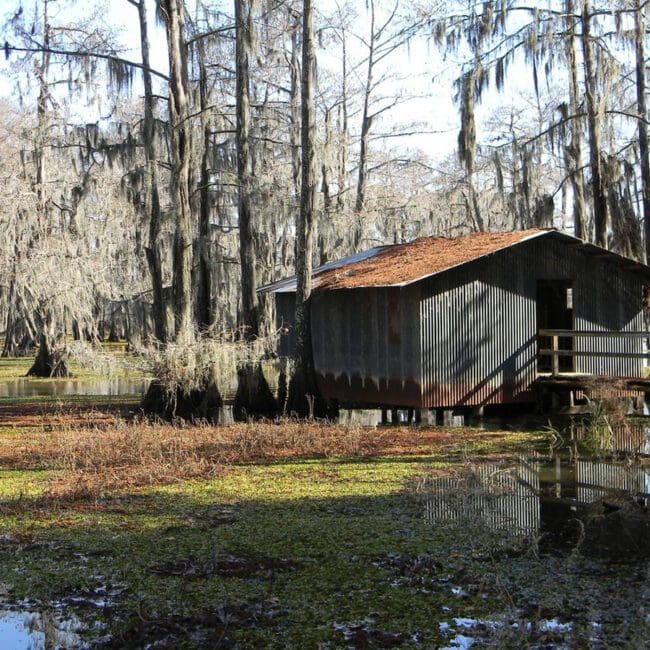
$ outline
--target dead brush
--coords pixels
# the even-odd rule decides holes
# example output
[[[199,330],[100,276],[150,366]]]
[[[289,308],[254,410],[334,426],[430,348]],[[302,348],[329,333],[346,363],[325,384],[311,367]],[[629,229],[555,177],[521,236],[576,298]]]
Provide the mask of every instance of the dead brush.
[[[118,420],[111,424],[96,426],[79,426],[75,423],[49,428],[42,428],[38,435],[23,440],[20,445],[0,446],[0,453],[9,466],[20,468],[38,468],[52,471],[50,485],[44,499],[54,508],[73,501],[77,508],[123,489],[166,484],[193,479],[210,479],[218,476],[234,463],[261,462],[281,458],[328,458],[336,456],[364,456],[393,452],[397,443],[401,451],[413,450],[396,430],[385,433],[361,427],[337,425],[322,421],[307,422],[288,419],[277,422],[251,422],[226,426],[213,426],[205,423],[189,425],[180,420],[173,424]],[[411,429],[404,429],[403,435],[411,434]]]
[[[371,433],[357,427],[346,427],[317,422],[307,423],[289,420],[278,423],[262,422],[216,427],[205,424],[187,426],[182,421],[171,425],[144,421],[128,422],[119,420],[106,427],[89,427],[63,426],[41,432],[12,451],[13,466],[38,467],[55,471],[50,492],[58,497],[79,500],[93,499],[114,490],[200,478],[212,478],[222,473],[229,464],[254,460],[268,460],[280,457],[329,457],[337,455],[359,455],[376,451],[378,442]]]
[[[223,471],[223,461],[218,449],[214,445],[214,430],[204,427],[175,427],[143,422],[129,423],[120,421],[106,428],[85,428],[63,427],[39,437],[32,446],[32,457],[41,467],[58,470],[51,489],[57,493],[102,494],[115,489],[173,482],[201,477],[213,477]]]
[[[285,419],[276,424],[253,422],[230,427],[229,444],[233,461],[238,461],[271,458],[279,456],[300,456],[329,457],[338,455],[351,456],[370,453],[375,447],[372,434],[363,431],[360,427],[340,426],[318,421],[306,423],[290,419]]]

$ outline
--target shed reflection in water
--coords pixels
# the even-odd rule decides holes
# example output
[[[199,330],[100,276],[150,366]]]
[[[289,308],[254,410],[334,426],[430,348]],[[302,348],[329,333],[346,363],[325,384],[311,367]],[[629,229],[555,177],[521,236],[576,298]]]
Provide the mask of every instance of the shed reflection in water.
[[[425,516],[429,521],[448,520],[480,522],[495,530],[506,530],[518,536],[529,537],[544,533],[551,537],[564,534],[563,526],[594,504],[610,497],[633,499],[640,506],[650,506],[650,467],[637,463],[590,460],[567,461],[558,457],[550,461],[537,458],[520,459],[509,467],[492,464],[474,466],[446,475],[432,475],[424,478],[418,487],[425,499]]]

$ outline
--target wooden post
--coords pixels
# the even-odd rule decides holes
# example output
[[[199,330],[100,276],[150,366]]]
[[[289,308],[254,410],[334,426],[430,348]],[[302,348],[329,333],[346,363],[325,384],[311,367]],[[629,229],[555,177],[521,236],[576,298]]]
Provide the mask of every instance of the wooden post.
[[[553,334],[552,339],[552,375],[559,375],[559,336]]]
[[[394,406],[391,410],[391,424],[395,425],[400,424],[400,421],[398,409]]]

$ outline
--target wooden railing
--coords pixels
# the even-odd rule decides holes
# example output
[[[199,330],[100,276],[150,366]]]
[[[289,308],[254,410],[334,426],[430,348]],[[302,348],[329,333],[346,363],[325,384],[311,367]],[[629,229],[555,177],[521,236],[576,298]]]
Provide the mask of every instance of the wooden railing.
[[[559,348],[559,338],[601,338],[610,339],[617,338],[650,339],[650,332],[628,331],[591,331],[548,329],[540,329],[538,333],[539,337],[549,337],[551,341],[551,348],[541,349],[537,352],[541,356],[552,356],[552,375],[560,375],[559,364],[560,357],[590,357],[613,358],[650,358],[650,353],[589,351],[563,350]]]

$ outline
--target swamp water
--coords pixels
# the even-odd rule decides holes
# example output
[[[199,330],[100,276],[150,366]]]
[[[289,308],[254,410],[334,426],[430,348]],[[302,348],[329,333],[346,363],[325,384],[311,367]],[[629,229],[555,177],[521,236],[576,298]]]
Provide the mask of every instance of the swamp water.
[[[582,548],[587,552],[602,554],[619,552],[636,556],[650,557],[650,517],[647,512],[650,501],[650,466],[620,462],[585,460],[572,461],[558,457],[550,461],[533,458],[522,458],[515,464],[477,466],[448,475],[428,477],[421,482],[418,490],[425,498],[425,516],[430,521],[443,520],[472,521],[522,537],[539,538],[542,548],[548,549],[576,546],[585,543],[600,548]]]
[[[418,491],[424,499],[426,520],[447,520],[473,522],[520,537],[539,540],[541,550],[548,551],[580,547],[582,552],[623,561],[632,557],[650,557],[650,427],[639,423],[608,427],[607,438],[599,438],[600,447],[596,453],[590,431],[583,426],[569,426],[555,438],[563,443],[545,454],[535,451],[509,462],[469,465],[452,472],[425,476],[418,484]]]
[[[446,642],[443,650],[480,647],[527,647],[536,650],[582,648],[601,650],[611,647],[647,648],[650,635],[650,459],[648,453],[649,430],[643,425],[624,425],[612,431],[607,443],[610,454],[585,455],[584,445],[594,442],[575,426],[566,431],[565,446],[545,454],[531,452],[510,461],[478,464],[467,463],[449,472],[432,470],[416,484],[426,519],[433,526],[451,526],[453,531],[462,531],[465,546],[460,564],[485,566],[486,570],[469,569],[443,576],[458,604],[443,608],[450,616],[438,626]],[[461,600],[492,581],[498,586],[497,594],[508,594],[508,606],[496,608],[484,618],[467,618]]]
[[[59,648],[63,649],[84,647],[77,632],[81,626],[80,622],[75,618],[57,619],[54,615],[30,611],[0,610],[0,643],[3,648],[14,650],[43,650],[53,648]]]
[[[0,381],[0,398],[56,397],[61,398],[76,396],[119,396],[144,394],[150,382],[150,379],[140,379],[118,378],[90,380],[78,379],[41,380],[29,378],[20,378],[10,380]]]

